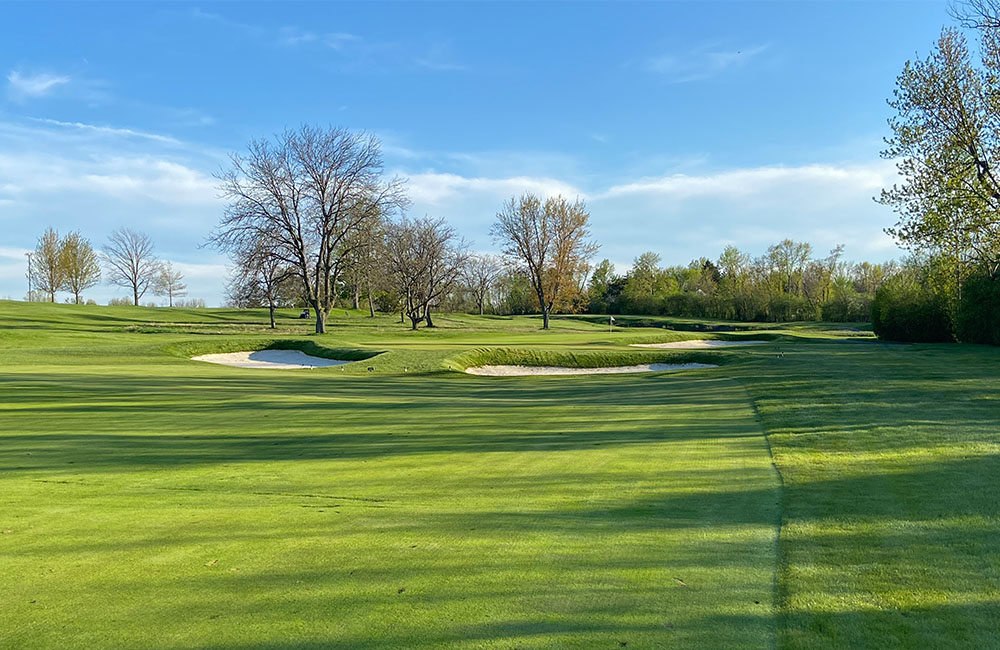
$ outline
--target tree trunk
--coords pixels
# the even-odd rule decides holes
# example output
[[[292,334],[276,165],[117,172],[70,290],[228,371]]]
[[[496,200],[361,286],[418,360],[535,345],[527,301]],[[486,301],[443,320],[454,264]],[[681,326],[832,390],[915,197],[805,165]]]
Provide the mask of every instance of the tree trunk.
[[[325,326],[326,314],[324,310],[320,308],[318,300],[312,300],[311,303],[312,304],[316,314],[315,333],[320,334],[324,334],[326,330]]]
[[[422,319],[418,311],[416,316],[411,313],[409,317],[411,321],[411,329],[415,332],[418,328],[418,324]]]
[[[79,292],[74,292],[74,300],[77,305],[81,304],[80,296]]]
[[[543,330],[549,330],[549,307],[543,307]]]
[[[275,316],[275,307],[273,302],[269,302],[269,307],[270,329],[276,329]]]
[[[478,302],[479,311],[479,315],[482,316],[484,315],[484,300],[480,299]]]
[[[360,284],[358,283],[353,286],[352,307],[354,310],[358,310],[360,307]]]
[[[426,322],[428,328],[432,328],[435,327],[432,320],[430,310],[430,305],[426,305],[424,313],[424,319]]]
[[[366,278],[366,282],[367,296],[370,314],[370,318],[374,318],[375,314],[373,298],[371,287],[371,279],[369,274]]]
[[[134,306],[139,306],[139,297],[138,290],[137,286],[134,286]]]

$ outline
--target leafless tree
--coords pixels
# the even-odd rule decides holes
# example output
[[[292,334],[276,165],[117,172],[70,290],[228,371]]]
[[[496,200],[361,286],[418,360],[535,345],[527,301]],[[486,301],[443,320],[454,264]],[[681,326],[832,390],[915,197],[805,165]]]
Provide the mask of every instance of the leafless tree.
[[[383,180],[380,144],[373,136],[337,128],[322,129],[303,125],[298,131],[286,131],[272,141],[256,140],[249,144],[247,153],[231,155],[232,167],[220,176],[221,190],[229,202],[225,215],[208,241],[226,251],[251,248],[257,240],[265,242],[276,258],[295,271],[304,295],[316,312],[316,333],[324,333],[326,319],[336,300],[338,279],[350,254],[349,235],[369,220],[392,214],[406,205],[403,179]]]
[[[484,315],[484,306],[490,294],[492,287],[505,270],[506,267],[502,259],[493,254],[470,255],[462,271],[462,278],[468,290],[472,295],[478,308],[479,315]]]
[[[494,239],[502,245],[504,254],[528,275],[543,315],[543,329],[548,329],[550,315],[553,309],[562,304],[571,304],[578,286],[578,276],[587,271],[589,260],[599,248],[590,239],[589,214],[583,201],[579,199],[572,203],[560,196],[548,198],[544,201],[527,192],[519,198],[513,197],[504,204],[491,231]]]
[[[174,298],[183,297],[187,295],[187,285],[183,283],[183,275],[179,270],[175,270],[171,262],[167,261],[161,263],[154,285],[154,294],[168,297],[168,306],[174,307]]]
[[[266,306],[269,311],[270,328],[276,328],[275,310],[288,290],[289,281],[296,277],[294,270],[285,265],[263,241],[259,241],[253,249],[231,252],[235,263],[227,287],[227,293],[230,303],[240,307],[253,307]]]
[[[73,294],[75,304],[81,304],[81,292],[100,283],[101,273],[97,255],[88,240],[84,238],[77,232],[72,232],[61,241],[59,254],[63,277],[62,287]]]
[[[426,321],[428,327],[434,327],[430,308],[453,287],[461,272],[467,257],[465,242],[458,239],[456,232],[441,219],[424,218],[416,220],[404,219],[389,226],[386,239],[386,257],[389,269],[396,281],[403,300],[402,310],[411,322],[412,329],[416,330],[420,321]]]
[[[366,295],[370,316],[375,317],[375,293],[385,282],[385,270],[384,266],[386,221],[380,217],[368,220],[357,228],[345,241],[345,249],[349,251],[345,258],[345,281],[351,293],[353,309],[360,308],[360,299],[362,294]]]
[[[139,301],[155,282],[160,270],[160,265],[153,252],[154,246],[152,241],[146,234],[123,227],[113,232],[109,237],[108,242],[103,248],[103,259],[106,269],[105,275],[111,284],[131,289],[133,293],[133,304],[139,307]]]

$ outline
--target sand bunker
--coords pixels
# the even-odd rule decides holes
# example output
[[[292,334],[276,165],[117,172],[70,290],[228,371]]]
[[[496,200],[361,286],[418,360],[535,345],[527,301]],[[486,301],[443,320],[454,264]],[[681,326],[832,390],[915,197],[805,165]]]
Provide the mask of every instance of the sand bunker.
[[[763,344],[769,342],[758,340],[735,341],[725,340],[690,340],[686,341],[682,341],[663,343],[639,344],[631,344],[631,347],[656,348],[659,349],[701,349],[719,347],[750,345]]]
[[[585,368],[579,368],[548,366],[488,365],[468,368],[465,372],[469,374],[484,376],[515,376],[616,374],[706,368],[718,367],[710,364],[691,363],[677,364],[669,364],[655,363],[629,366]]]
[[[295,369],[339,366],[350,362],[323,358],[308,355],[298,350],[269,349],[257,351],[199,355],[192,358],[193,360],[243,368],[286,369]]]

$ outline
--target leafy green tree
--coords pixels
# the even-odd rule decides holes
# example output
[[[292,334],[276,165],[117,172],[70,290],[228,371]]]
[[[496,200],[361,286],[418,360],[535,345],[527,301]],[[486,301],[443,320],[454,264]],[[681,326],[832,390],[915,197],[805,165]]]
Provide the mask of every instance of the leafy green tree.
[[[81,236],[79,232],[72,232],[61,241],[59,251],[59,262],[62,269],[63,281],[61,287],[73,294],[75,304],[81,304],[81,295],[83,291],[98,284],[101,278],[101,271],[97,255],[89,241]]]
[[[31,275],[31,280],[35,290],[49,295],[49,302],[55,302],[55,292],[62,290],[65,284],[65,269],[62,257],[62,243],[57,232],[51,228],[47,228],[38,241],[32,258]]]

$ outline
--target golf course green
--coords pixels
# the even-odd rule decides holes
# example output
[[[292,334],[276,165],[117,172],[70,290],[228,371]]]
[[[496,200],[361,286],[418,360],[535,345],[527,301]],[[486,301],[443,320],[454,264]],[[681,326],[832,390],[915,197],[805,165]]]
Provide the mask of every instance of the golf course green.
[[[1000,648],[1000,350],[979,345],[883,345],[861,327],[811,323],[705,334],[687,322],[651,318],[609,332],[607,321],[559,317],[543,332],[539,318],[439,315],[433,328],[411,332],[394,317],[335,311],[321,337],[289,309],[270,331],[265,310],[181,309],[0,303],[0,648],[396,649],[687,648]],[[699,362],[719,367],[615,375],[484,377],[463,373],[469,366],[495,364],[589,367]],[[193,355],[266,349],[290,349],[353,363],[327,368],[284,370],[239,368],[192,361]],[[632,345],[719,337],[765,344],[694,350],[637,348]]]

